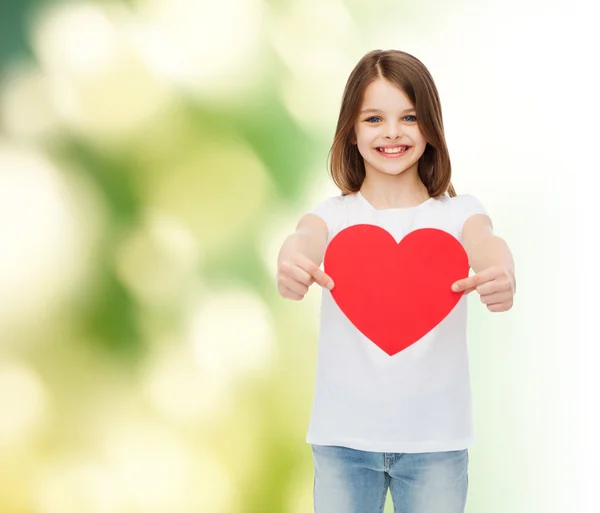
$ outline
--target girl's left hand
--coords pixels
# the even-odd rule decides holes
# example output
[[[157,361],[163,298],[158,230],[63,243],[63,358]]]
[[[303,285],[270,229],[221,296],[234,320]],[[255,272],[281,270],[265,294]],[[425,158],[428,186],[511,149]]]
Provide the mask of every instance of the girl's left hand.
[[[481,303],[485,303],[489,311],[496,312],[503,312],[509,310],[513,305],[513,298],[516,291],[516,286],[514,276],[501,266],[493,266],[479,272],[467,278],[459,280],[452,285],[452,290],[455,292],[465,291],[465,295],[475,290],[480,294]]]

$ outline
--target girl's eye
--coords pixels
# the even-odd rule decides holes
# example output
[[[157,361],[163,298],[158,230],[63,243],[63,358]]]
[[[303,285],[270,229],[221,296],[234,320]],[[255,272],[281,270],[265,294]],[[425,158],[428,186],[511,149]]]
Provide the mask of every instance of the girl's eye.
[[[409,116],[406,116],[402,119],[408,122],[415,122],[416,120],[416,116],[412,115],[407,115]],[[373,116],[364,120],[371,123],[372,121],[370,120],[378,119],[380,120],[381,118],[377,116]]]

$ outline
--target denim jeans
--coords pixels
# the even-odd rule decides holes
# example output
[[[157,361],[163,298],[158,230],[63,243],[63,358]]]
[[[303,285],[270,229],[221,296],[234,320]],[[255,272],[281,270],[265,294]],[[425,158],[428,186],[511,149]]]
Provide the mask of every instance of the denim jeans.
[[[370,452],[335,446],[312,445],[315,472],[314,479],[314,503],[315,513],[382,513],[389,487],[395,513],[464,513],[468,484],[468,449],[454,451],[423,453],[392,453]]]

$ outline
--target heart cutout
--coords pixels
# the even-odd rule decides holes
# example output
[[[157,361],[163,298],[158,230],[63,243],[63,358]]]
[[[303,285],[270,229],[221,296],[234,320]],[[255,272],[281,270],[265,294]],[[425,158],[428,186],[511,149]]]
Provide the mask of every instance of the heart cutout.
[[[342,311],[354,326],[370,340],[389,355],[393,356],[415,343],[439,324],[452,310],[461,298],[464,292],[453,293],[451,286],[456,280],[469,276],[468,257],[461,243],[452,235],[442,230],[431,228],[418,229],[405,236],[399,243],[384,229],[374,225],[357,224],[340,231],[329,243],[324,258],[324,270],[336,282],[331,294]]]

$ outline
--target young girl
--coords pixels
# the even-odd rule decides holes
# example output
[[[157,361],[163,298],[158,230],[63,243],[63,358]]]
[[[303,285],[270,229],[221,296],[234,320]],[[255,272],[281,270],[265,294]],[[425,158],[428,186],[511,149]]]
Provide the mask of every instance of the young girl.
[[[389,486],[396,513],[462,513],[465,507],[468,481],[468,448],[474,443],[466,334],[467,294],[475,290],[491,312],[504,312],[512,307],[515,290],[514,260],[505,242],[493,233],[492,223],[481,203],[473,195],[456,195],[451,182],[451,165],[445,140],[439,96],[430,73],[418,59],[402,51],[373,51],[365,55],[353,70],[346,84],[331,153],[331,174],[342,195],[327,199],[301,218],[294,233],[285,240],[278,257],[278,290],[285,299],[301,300],[313,282],[323,287],[315,394],[307,441],[311,444],[315,466],[314,501],[315,513],[382,513]],[[363,334],[340,308],[334,298],[334,280],[320,268],[331,240],[341,231],[358,224],[381,227],[399,243],[410,233],[426,227],[444,231],[459,241],[475,274],[462,276],[452,284],[452,291],[457,294],[455,307],[426,334],[407,347],[390,354]]]

